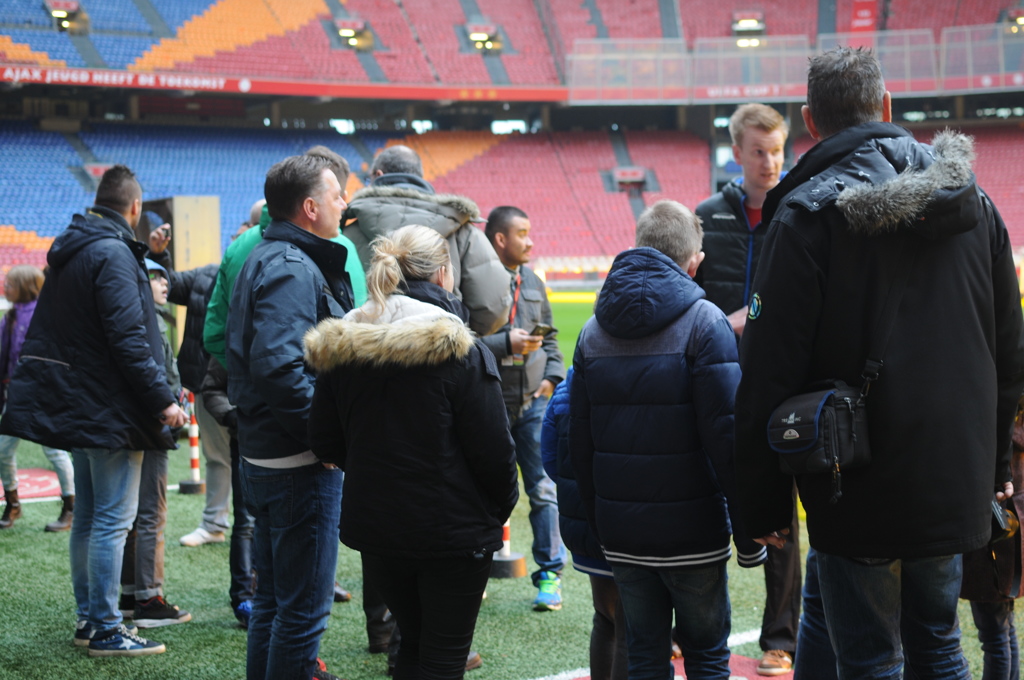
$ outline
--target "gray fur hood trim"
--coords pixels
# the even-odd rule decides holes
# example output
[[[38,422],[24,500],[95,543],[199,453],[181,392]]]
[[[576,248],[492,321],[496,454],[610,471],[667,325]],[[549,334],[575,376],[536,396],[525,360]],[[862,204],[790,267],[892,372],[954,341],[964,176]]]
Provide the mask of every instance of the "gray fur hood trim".
[[[416,319],[397,323],[366,323],[334,318],[325,320],[305,334],[305,361],[318,372],[329,371],[339,366],[351,364],[389,365],[407,368],[440,365],[452,359],[462,359],[469,355],[475,341],[472,332],[455,316],[443,314],[423,320]]]
[[[972,166],[975,156],[973,138],[947,129],[934,137],[932,148],[933,161],[923,169],[907,155],[907,166],[892,178],[877,184],[868,180],[844,189],[841,184],[849,178],[842,175],[831,179],[840,190],[836,203],[853,231],[868,234],[890,231],[919,219],[945,197],[950,189],[954,191],[974,185]],[[854,184],[864,174],[858,173],[858,177],[850,177],[848,184]]]
[[[436,204],[454,211],[464,216],[464,221],[481,221],[479,208],[473,201],[465,197],[451,194],[430,194],[403,187],[387,186],[374,186],[370,185],[354,193],[350,204],[360,199],[391,198],[401,198],[419,200]]]

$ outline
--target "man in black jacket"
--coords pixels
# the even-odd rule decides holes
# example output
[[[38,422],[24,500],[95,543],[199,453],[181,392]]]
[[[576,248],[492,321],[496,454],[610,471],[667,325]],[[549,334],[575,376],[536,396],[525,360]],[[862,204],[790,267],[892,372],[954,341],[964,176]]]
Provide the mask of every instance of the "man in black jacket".
[[[77,607],[76,646],[88,646],[90,656],[135,656],[162,653],[165,645],[141,638],[122,624],[117,597],[125,539],[136,514],[143,449],[176,449],[169,428],[184,426],[185,417],[169,388],[163,365],[163,351],[150,287],[143,261],[147,246],[135,241],[133,230],[141,214],[142,190],[132,171],[116,164],[102,176],[94,204],[84,215],[75,215],[70,226],[56,238],[46,258],[51,269],[38,303],[9,392],[7,410],[2,421],[3,433],[72,451],[78,497],[70,541],[71,573]]]
[[[782,543],[793,512],[792,477],[783,473],[765,435],[770,414],[782,402],[820,380],[836,379],[860,386],[868,357],[884,363],[866,399],[872,461],[865,467],[797,477],[818,569],[824,614],[842,678],[899,678],[905,663],[920,677],[969,678],[960,646],[956,610],[961,578],[961,554],[988,544],[991,531],[991,500],[1012,494],[1009,465],[1012,421],[1024,382],[1024,328],[1008,233],[997,211],[973,178],[973,142],[959,133],[940,133],[931,145],[919,144],[909,132],[891,123],[891,108],[877,59],[869,50],[838,48],[811,59],[803,120],[817,143],[769,195],[762,210],[769,227],[741,346],[742,379],[737,393],[736,444],[741,510],[751,534],[774,546]],[[894,321],[882,330],[879,316],[899,274],[910,267]],[[887,345],[874,338],[888,331]]]
[[[321,463],[311,451],[307,433],[307,421],[314,389],[314,376],[303,360],[303,333],[327,317],[341,317],[352,308],[352,287],[345,267],[347,248],[328,239],[336,237],[345,204],[341,187],[328,158],[306,155],[289,157],[269,169],[264,190],[271,222],[243,266],[234,285],[226,332],[229,401],[237,406],[238,433],[246,504],[256,520],[252,557],[258,580],[249,627],[247,668],[248,678],[308,680],[311,674],[328,677],[315,667],[320,638],[325,629],[333,600],[343,473],[334,466]]]
[[[729,119],[733,157],[742,170],[742,177],[733,180],[717,193],[698,205],[695,211],[703,225],[705,260],[693,279],[704,289],[707,299],[726,313],[736,334],[741,336],[747,314],[747,305],[762,245],[769,226],[761,218],[763,204],[768,191],[779,183],[784,160],[784,150],[789,128],[781,113],[764,104],[751,103],[739,106]],[[765,570],[766,600],[759,643],[764,654],[757,668],[759,674],[769,676],[780,675],[791,671],[799,624],[801,577],[798,517],[794,508],[789,540],[782,549],[770,551]]]

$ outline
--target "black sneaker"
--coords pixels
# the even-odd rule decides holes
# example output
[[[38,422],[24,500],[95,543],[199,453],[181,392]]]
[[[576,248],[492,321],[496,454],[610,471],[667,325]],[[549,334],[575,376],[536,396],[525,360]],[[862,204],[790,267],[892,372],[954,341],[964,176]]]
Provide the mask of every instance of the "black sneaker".
[[[166,649],[164,644],[148,640],[130,632],[123,624],[119,624],[116,628],[101,634],[90,641],[88,647],[88,656],[94,657],[127,656],[131,657],[164,653]]]
[[[188,622],[192,619],[191,614],[167,603],[162,596],[156,596],[148,600],[137,600],[134,612],[134,624],[140,628],[153,628]]]
[[[119,609],[123,618],[128,619],[132,619],[134,615],[134,611],[136,606],[136,600],[134,594],[121,594],[119,600]]]
[[[75,646],[88,647],[95,634],[95,628],[92,627],[87,620],[81,620],[76,623],[76,631],[73,640]],[[133,634],[138,634],[138,628],[133,625],[125,625],[126,629]]]

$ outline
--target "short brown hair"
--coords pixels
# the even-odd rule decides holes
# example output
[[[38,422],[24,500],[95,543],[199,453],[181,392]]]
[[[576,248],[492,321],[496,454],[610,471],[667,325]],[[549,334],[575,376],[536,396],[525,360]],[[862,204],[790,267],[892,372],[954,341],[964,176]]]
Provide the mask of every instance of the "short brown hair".
[[[691,257],[700,251],[702,247],[703,231],[700,218],[682,204],[672,200],[661,200],[646,209],[639,217],[636,230],[636,246],[654,248],[684,268]]]
[[[775,108],[759,103],[748,103],[738,107],[729,120],[729,130],[732,143],[737,146],[742,146],[743,135],[746,129],[752,127],[757,128],[767,133],[780,129],[784,135],[788,137],[789,127],[783,116]]]

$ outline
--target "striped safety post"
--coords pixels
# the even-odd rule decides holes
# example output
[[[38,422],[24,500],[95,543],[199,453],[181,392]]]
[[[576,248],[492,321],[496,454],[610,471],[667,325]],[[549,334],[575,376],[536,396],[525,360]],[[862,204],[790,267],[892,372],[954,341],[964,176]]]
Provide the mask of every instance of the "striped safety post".
[[[179,483],[179,494],[204,494],[206,489],[205,481],[201,479],[200,469],[199,430],[195,412],[195,396],[193,392],[187,391],[189,426],[188,430],[190,451],[190,468],[191,474],[190,478]]]
[[[527,575],[525,558],[522,554],[511,552],[511,542],[510,519],[505,521],[502,530],[502,547],[494,556],[492,563],[491,578],[518,578]]]

